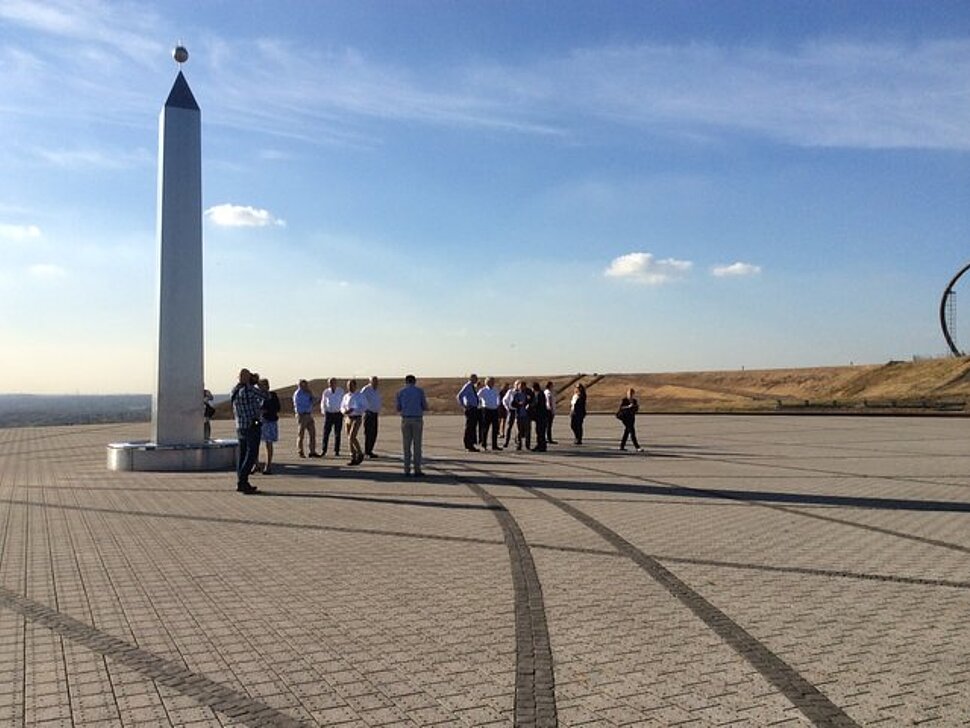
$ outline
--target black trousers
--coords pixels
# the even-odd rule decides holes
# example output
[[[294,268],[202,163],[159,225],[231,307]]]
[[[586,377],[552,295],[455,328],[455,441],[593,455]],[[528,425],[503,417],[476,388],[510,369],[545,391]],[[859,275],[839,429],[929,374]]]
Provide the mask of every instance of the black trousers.
[[[375,446],[378,433],[378,413],[367,411],[363,417],[364,441],[364,451],[366,455],[371,455]]]
[[[581,445],[583,437],[583,425],[584,417],[583,415],[571,414],[570,424],[576,443]]]
[[[484,408],[481,412],[481,432],[480,443],[483,448],[487,447],[489,436],[489,431],[491,431],[492,450],[498,450],[498,438],[499,414],[497,409],[492,409]]]
[[[527,449],[531,449],[531,421],[529,417],[522,417],[516,416],[516,440],[517,450],[521,450],[524,445]]]
[[[465,427],[463,440],[465,449],[473,449],[479,440],[479,429],[480,413],[478,407],[467,407],[465,410]]]
[[[551,442],[554,440],[552,432],[553,421],[555,416],[553,412],[549,412],[547,416],[546,425],[546,441]]]
[[[322,441],[322,453],[326,454],[328,450],[328,445],[331,431],[333,431],[334,437],[334,453],[339,457],[341,440],[341,433],[343,422],[343,413],[339,412],[332,413],[327,411],[324,416],[324,421]]]
[[[624,429],[621,439],[620,447],[625,448],[628,438],[631,439],[633,446],[638,449],[640,447],[637,439],[636,428],[635,429],[636,421],[635,416],[629,416],[623,419]]]

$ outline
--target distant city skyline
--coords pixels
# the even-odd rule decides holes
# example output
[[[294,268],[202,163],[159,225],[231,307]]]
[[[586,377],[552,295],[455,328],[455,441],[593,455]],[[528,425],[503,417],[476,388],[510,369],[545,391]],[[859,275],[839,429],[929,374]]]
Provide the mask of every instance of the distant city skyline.
[[[6,84],[0,119],[0,225],[3,392],[150,393],[155,363],[157,118],[177,72],[171,49],[181,41],[191,54],[183,70],[202,111],[207,387],[227,392],[241,366],[257,369],[279,387],[303,377],[557,373],[679,371],[838,365],[947,354],[937,315],[942,288],[970,257],[970,5],[964,2],[699,2],[448,2],[433,0],[138,2],[0,0],[0,67]],[[969,307],[956,328],[970,347]]]

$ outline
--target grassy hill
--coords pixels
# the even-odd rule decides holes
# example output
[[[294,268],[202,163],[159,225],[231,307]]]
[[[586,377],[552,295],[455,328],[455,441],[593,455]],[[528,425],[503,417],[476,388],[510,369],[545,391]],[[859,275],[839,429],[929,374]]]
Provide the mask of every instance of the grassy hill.
[[[624,374],[620,373],[528,376],[527,381],[553,382],[557,392],[557,412],[566,412],[574,384],[581,381],[587,387],[589,409],[593,412],[613,412],[627,388],[634,387],[644,412],[814,412],[861,413],[970,412],[970,358],[964,357],[868,365],[762,370]],[[418,379],[425,390],[433,413],[460,413],[454,396],[465,381],[464,377]],[[380,379],[385,413],[393,412],[393,395],[402,384],[401,378]],[[277,389],[285,413],[291,413],[295,384]],[[327,387],[324,379],[313,379],[310,387],[318,396]],[[231,418],[229,403],[217,406],[217,417]],[[511,382],[515,377],[495,377],[498,382]]]

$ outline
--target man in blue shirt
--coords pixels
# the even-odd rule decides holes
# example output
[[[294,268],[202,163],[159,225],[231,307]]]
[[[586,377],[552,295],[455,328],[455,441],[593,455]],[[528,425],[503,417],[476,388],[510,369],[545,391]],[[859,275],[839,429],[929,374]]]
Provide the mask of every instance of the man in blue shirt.
[[[411,476],[412,458],[414,466],[414,474],[417,478],[423,475],[421,467],[422,461],[423,413],[429,409],[424,390],[416,386],[416,377],[410,374],[405,377],[405,385],[397,394],[395,399],[396,409],[402,418],[401,428],[402,432],[404,467],[405,476]]]
[[[248,479],[258,456],[261,431],[261,410],[263,402],[269,397],[268,393],[255,386],[254,378],[250,370],[244,368],[240,371],[237,385],[233,389],[230,397],[235,417],[238,441],[237,474],[237,491],[247,494],[257,493],[257,488],[250,485]]]
[[[457,395],[457,399],[465,414],[464,446],[467,451],[478,452],[476,445],[478,441],[480,416],[479,404],[480,402],[476,387],[478,380],[477,374],[472,373]]]
[[[304,446],[304,438],[308,438],[310,451],[309,457],[314,458],[319,457],[316,450],[316,440],[315,421],[313,415],[313,405],[314,395],[306,379],[301,379],[298,384],[298,388],[294,391],[293,398],[294,411],[299,425],[298,438],[298,453],[301,458],[306,456]]]

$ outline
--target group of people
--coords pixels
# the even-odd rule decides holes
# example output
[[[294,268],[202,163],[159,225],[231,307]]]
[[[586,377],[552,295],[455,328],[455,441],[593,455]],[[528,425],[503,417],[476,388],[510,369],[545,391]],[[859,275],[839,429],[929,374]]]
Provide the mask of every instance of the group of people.
[[[496,390],[494,377],[488,377],[480,387],[478,375],[472,373],[455,398],[466,413],[463,444],[467,451],[487,450],[490,442],[492,450],[508,448],[514,430],[517,450],[528,449],[539,452],[546,451],[549,444],[558,444],[553,438],[553,424],[556,413],[556,395],[552,381],[547,381],[543,388],[537,380],[530,385],[525,380],[516,380],[511,386],[506,384]],[[637,451],[642,451],[637,440],[635,424],[639,406],[632,387],[622,400],[616,415],[625,425],[619,449],[625,450],[628,439]],[[587,397],[585,384],[576,383],[570,402],[570,427],[573,433],[575,446],[583,443],[584,421],[587,414]],[[503,446],[498,445],[499,439],[503,440]],[[533,447],[533,432],[536,441]]]
[[[529,384],[522,379],[496,390],[494,377],[488,377],[480,387],[478,375],[472,373],[456,397],[465,414],[463,445],[469,451],[508,449],[514,431],[517,450],[546,451],[549,444],[558,444],[553,438],[553,424],[556,413],[556,397],[553,382]],[[300,457],[326,458],[332,440],[334,457],[340,456],[342,434],[345,429],[351,454],[348,465],[357,466],[366,458],[378,458],[375,449],[382,402],[379,379],[375,375],[360,389],[356,379],[349,379],[344,390],[333,377],[318,400],[307,380],[301,379],[293,395],[294,412],[298,423],[297,450]],[[237,463],[237,490],[246,494],[258,492],[249,482],[249,475],[258,470],[267,475],[272,474],[274,446],[279,439],[278,421],[281,407],[278,395],[270,389],[269,381],[244,367],[230,397],[236,422],[239,451]],[[405,476],[421,476],[423,417],[428,410],[427,397],[412,375],[407,375],[404,386],[395,395],[395,408],[401,419]],[[635,423],[639,406],[632,387],[622,400],[616,416],[625,425],[619,448],[625,450],[628,439],[637,451],[643,451],[637,439]],[[576,446],[583,443],[583,424],[587,413],[585,385],[576,383],[570,402],[570,425]],[[314,406],[317,401],[324,419],[321,447],[318,452]],[[265,461],[259,463],[259,449],[262,442],[266,452]],[[363,446],[359,439],[361,428],[364,432]]]
[[[351,455],[348,465],[357,466],[367,457],[378,458],[374,450],[378,434],[378,423],[382,404],[378,378],[374,375],[360,390],[356,379],[348,380],[345,390],[339,387],[335,378],[331,378],[319,401],[324,420],[321,450],[316,449],[317,436],[313,408],[316,398],[307,380],[301,379],[293,395],[294,412],[298,423],[297,449],[300,457],[321,458],[327,455],[332,436],[335,458],[340,456],[342,431],[346,429]],[[248,495],[259,491],[249,481],[249,476],[258,470],[265,475],[272,474],[273,446],[279,439],[278,425],[280,406],[278,395],[270,389],[268,380],[243,367],[230,396],[236,422],[239,451],[237,462],[237,490]],[[407,375],[404,386],[395,397],[396,410],[401,415],[405,475],[422,476],[422,449],[423,415],[428,410],[427,397],[412,375]],[[259,449],[261,441],[266,450],[266,460],[259,464]],[[364,429],[364,442],[362,447],[359,437],[360,429]]]
[[[319,399],[320,411],[324,418],[323,431],[320,453],[316,448],[316,429],[313,408],[316,398],[306,379],[300,380],[293,396],[293,404],[298,423],[297,449],[300,457],[318,458],[327,456],[332,436],[335,458],[340,456],[341,432],[345,424],[351,453],[350,465],[359,465],[366,457],[377,458],[374,449],[378,434],[378,425],[382,402],[378,377],[374,376],[360,389],[356,379],[347,380],[346,391],[339,386],[335,378],[329,378],[327,387]],[[364,436],[364,442],[362,447],[359,437],[362,428]]]
[[[488,377],[480,387],[478,375],[472,373],[455,397],[465,413],[465,425],[463,443],[466,450],[476,452],[480,448],[487,451],[490,441],[492,450],[507,448],[514,430],[516,447],[520,451],[524,447],[537,451],[545,451],[548,444],[556,444],[552,434],[555,415],[555,394],[552,382],[547,382],[544,389],[537,381],[530,386],[523,380],[516,380],[512,386],[505,385],[496,390],[494,377]],[[537,443],[532,447],[532,434],[534,428]],[[504,441],[502,447],[498,443],[500,438]]]

